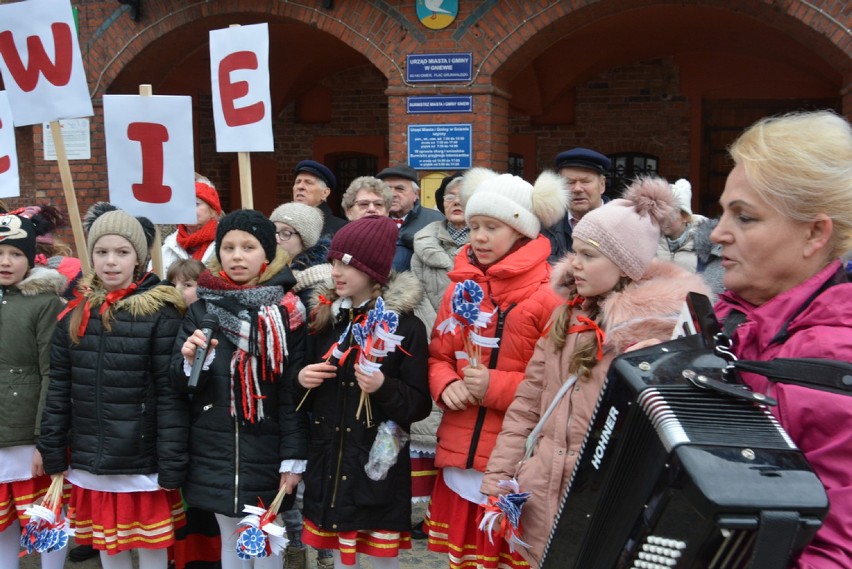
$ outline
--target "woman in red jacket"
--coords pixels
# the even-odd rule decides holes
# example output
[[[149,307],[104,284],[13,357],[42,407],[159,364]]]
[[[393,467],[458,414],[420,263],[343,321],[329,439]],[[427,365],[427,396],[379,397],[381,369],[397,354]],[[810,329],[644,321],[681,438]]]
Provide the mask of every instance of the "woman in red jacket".
[[[562,179],[553,172],[544,172],[533,186],[518,177],[477,168],[465,174],[462,191],[466,220],[470,229],[470,243],[462,248],[449,275],[451,283],[443,298],[430,344],[429,379],[432,396],[445,411],[438,432],[436,465],[441,469],[425,524],[431,550],[448,553],[451,569],[473,564],[494,569],[501,563],[499,546],[492,546],[476,526],[484,497],[479,491],[483,474],[507,409],[521,380],[536,343],[559,300],[549,287],[550,267],[547,262],[550,251],[549,240],[539,235],[542,226],[550,226],[564,215],[568,195]],[[451,318],[451,303],[455,283],[473,280],[483,289],[482,312],[495,312],[481,335],[498,339],[498,349],[483,348],[480,362],[473,363],[463,357],[466,332],[450,331],[441,324]]]

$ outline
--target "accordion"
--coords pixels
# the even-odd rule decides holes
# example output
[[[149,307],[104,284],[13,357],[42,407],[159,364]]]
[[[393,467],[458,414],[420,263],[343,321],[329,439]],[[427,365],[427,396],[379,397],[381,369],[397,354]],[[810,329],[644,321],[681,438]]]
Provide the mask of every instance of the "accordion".
[[[722,371],[727,363],[707,348],[698,334],[623,355],[613,362],[542,559],[541,569],[684,568],[731,569],[782,569],[810,541],[829,509],[824,488],[802,454],[766,407],[735,394],[746,389],[724,381]],[[722,386],[734,395],[700,387],[702,383]]]

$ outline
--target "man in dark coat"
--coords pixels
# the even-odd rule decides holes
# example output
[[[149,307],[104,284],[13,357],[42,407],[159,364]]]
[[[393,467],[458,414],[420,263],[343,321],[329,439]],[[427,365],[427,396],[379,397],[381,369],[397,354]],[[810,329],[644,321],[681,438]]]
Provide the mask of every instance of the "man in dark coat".
[[[606,175],[612,164],[608,157],[594,150],[583,148],[575,148],[556,155],[555,169],[565,179],[570,198],[568,211],[562,219],[552,226],[541,231],[551,241],[552,251],[548,260],[552,265],[572,249],[572,229],[586,213],[601,206],[606,201],[603,196],[606,186]]]
[[[419,200],[420,192],[417,171],[406,163],[386,168],[375,176],[388,184],[393,192],[393,197],[391,207],[389,211],[390,216],[397,224],[400,230],[392,267],[398,271],[405,271],[410,269],[410,264],[413,253],[413,240],[416,233],[427,225],[435,221],[441,221],[445,219],[441,212],[428,208],[423,208]]]
[[[303,160],[295,167],[295,178],[293,188],[293,201],[303,203],[319,209],[323,213],[324,223],[321,231],[322,235],[332,235],[347,223],[347,221],[334,215],[326,200],[329,195],[336,185],[336,178],[329,168],[318,162],[311,160]]]

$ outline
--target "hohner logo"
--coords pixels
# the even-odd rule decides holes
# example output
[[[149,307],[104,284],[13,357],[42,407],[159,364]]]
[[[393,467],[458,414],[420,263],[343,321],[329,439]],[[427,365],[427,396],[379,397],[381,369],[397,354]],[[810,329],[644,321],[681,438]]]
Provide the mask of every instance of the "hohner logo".
[[[592,460],[593,467],[598,470],[600,469],[600,464],[603,458],[617,419],[618,411],[615,407],[611,407],[608,414],[599,442],[594,452],[594,456]]]

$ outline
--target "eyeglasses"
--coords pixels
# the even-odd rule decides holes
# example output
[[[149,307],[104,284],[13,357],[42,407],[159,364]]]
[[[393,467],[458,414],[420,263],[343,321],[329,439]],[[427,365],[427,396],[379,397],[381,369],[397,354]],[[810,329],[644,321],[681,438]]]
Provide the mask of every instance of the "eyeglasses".
[[[443,197],[443,201],[446,203],[451,203],[455,201],[460,201],[460,195],[458,194],[445,194]]]
[[[276,231],[276,239],[283,242],[289,240],[294,235],[299,236],[298,232],[287,230]]]
[[[354,202],[354,205],[363,210],[367,209],[371,205],[376,209],[384,209],[385,205],[384,200],[377,200],[373,201],[367,200],[359,200]]]

